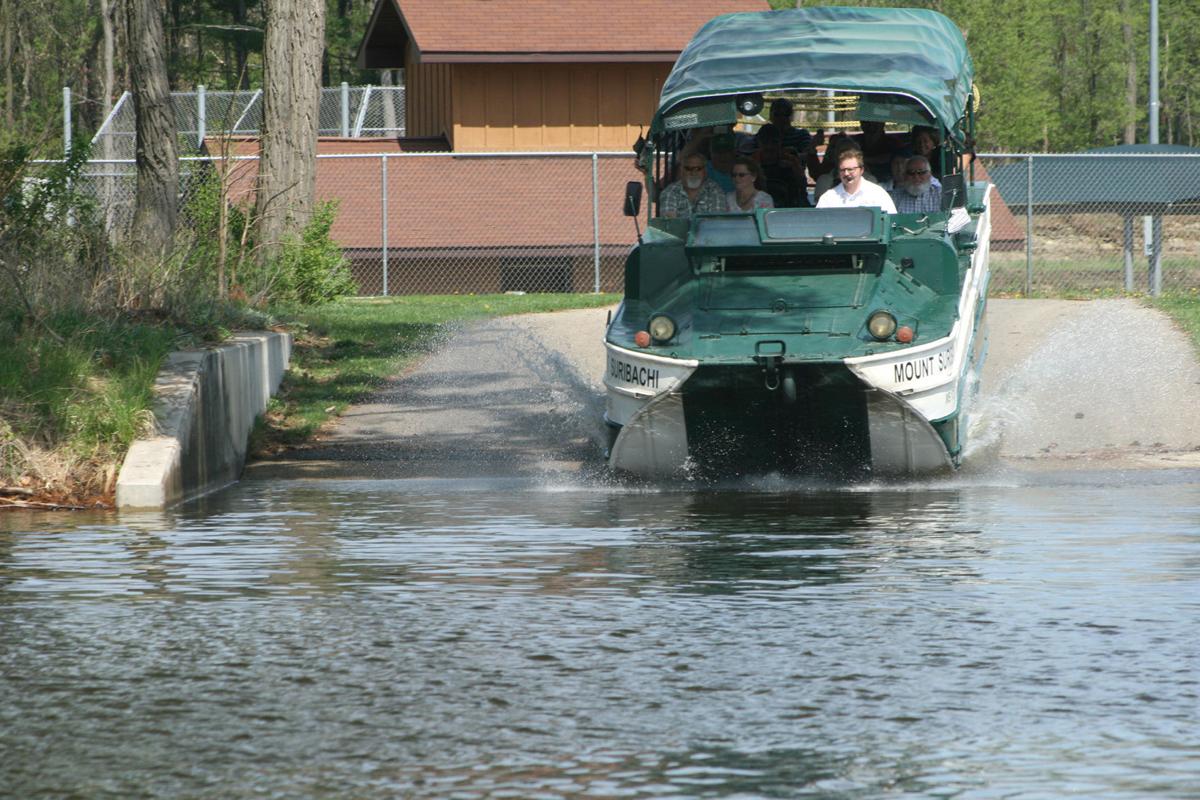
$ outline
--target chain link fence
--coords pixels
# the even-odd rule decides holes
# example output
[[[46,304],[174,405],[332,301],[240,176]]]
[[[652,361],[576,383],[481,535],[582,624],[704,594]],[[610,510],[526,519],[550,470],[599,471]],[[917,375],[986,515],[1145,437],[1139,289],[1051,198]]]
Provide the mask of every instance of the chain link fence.
[[[625,256],[638,236],[634,221],[622,215],[625,182],[640,179],[630,153],[501,153],[479,154],[390,152],[318,156],[317,200],[338,204],[332,237],[344,249],[361,294],[621,291]],[[1104,293],[1200,290],[1200,155],[1101,155],[983,154],[976,160],[976,178],[993,182],[992,294],[1087,296]],[[122,230],[132,217],[135,184],[132,160],[93,160],[82,183],[94,194],[111,230]],[[230,202],[249,204],[258,162],[247,156],[217,168],[228,180]],[[181,159],[181,195],[184,204],[215,166],[206,158]]]
[[[202,87],[196,92],[172,92],[171,99],[177,134],[177,150],[183,156],[201,154],[204,140],[222,137],[255,137],[260,134],[262,123],[262,91],[205,91]],[[318,136],[351,138],[372,137],[401,137],[405,135],[405,88],[401,86],[351,86],[343,84],[339,87],[322,88],[318,111]],[[93,154],[98,158],[108,160],[134,159],[135,155],[136,122],[132,94],[124,92],[92,140]]]
[[[981,154],[976,163],[976,176],[994,183],[994,214],[991,246],[992,292],[998,294],[1081,296],[1118,292],[1194,291],[1200,288],[1200,155],[1195,153],[1145,152],[1123,148],[1126,152],[1070,154]]]

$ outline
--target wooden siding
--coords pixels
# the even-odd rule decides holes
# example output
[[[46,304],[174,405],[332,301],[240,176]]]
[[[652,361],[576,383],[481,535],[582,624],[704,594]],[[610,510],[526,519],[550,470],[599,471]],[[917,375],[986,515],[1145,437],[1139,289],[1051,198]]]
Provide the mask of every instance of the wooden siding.
[[[406,137],[425,137],[450,136],[452,127],[451,112],[453,97],[452,70],[449,64],[418,64],[410,58],[406,59],[405,70]]]
[[[649,124],[671,64],[662,63],[598,64],[454,64],[449,81],[453,129],[447,132],[453,150],[462,152],[489,151],[623,150],[629,148],[642,130]],[[410,81],[410,121],[415,97],[421,94]],[[410,135],[424,135],[410,127]]]

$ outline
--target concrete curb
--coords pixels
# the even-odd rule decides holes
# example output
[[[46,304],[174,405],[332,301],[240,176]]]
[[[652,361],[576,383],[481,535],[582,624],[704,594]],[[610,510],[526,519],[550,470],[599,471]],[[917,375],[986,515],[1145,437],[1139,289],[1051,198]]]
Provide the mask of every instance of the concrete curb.
[[[170,353],[158,375],[155,388],[156,434],[133,443],[123,464],[116,484],[116,504],[119,509],[163,509],[188,498],[214,490],[237,480],[244,464],[249,434],[256,417],[265,410],[269,398],[277,390],[290,358],[292,340],[290,334],[270,333],[247,333],[234,336],[227,345],[205,350]]]

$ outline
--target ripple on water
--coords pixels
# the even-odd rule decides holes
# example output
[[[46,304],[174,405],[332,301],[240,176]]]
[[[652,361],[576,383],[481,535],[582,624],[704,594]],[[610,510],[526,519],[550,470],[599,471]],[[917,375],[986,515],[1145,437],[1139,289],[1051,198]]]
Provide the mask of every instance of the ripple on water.
[[[246,485],[169,514],[98,520],[69,530],[59,521],[0,532],[0,780],[18,794],[181,796],[333,795],[430,797],[569,796],[1053,796],[1065,791],[1104,797],[1174,796],[1189,791],[1197,752],[1192,735],[1198,696],[1195,647],[1200,573],[1197,486],[1177,477],[1167,484],[974,484],[822,490],[680,492],[433,482]]]

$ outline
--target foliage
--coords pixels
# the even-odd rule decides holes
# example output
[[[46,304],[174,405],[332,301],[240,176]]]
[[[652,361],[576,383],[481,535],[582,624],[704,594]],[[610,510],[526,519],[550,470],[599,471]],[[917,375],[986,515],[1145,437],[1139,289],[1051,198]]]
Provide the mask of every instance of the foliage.
[[[76,191],[80,172],[88,157],[87,143],[78,142],[68,158],[61,162],[37,164],[31,158],[33,148],[27,145],[0,146],[0,313],[43,322],[45,316],[98,301],[91,289],[105,269],[110,252],[101,227],[94,218],[95,203]]]
[[[230,297],[260,309],[278,304],[297,305],[318,305],[355,293],[357,289],[342,251],[329,235],[336,216],[336,203],[330,202],[318,206],[299,236],[285,240],[274,257],[262,264],[258,258],[258,241],[253,209],[230,198],[230,185],[241,178],[235,175],[223,176],[216,170],[207,170],[194,181],[183,211],[184,233],[188,243],[184,253],[187,272],[192,275],[191,285],[201,287],[212,297]],[[221,216],[222,203],[227,211],[224,223]]]
[[[351,276],[349,265],[340,248],[329,236],[336,214],[336,202],[320,204],[298,238],[285,241],[278,256],[268,267],[275,277],[270,295],[273,302],[293,302],[302,305],[321,305],[356,292],[357,288]]]
[[[121,318],[104,321],[86,313],[63,312],[48,322],[59,335],[54,339],[37,327],[10,324],[10,336],[0,336],[0,413],[5,423],[0,431],[0,482],[11,482],[23,475],[36,478],[43,484],[52,479],[95,483],[96,473],[126,450],[133,439],[146,429],[153,382],[161,360],[177,343],[174,330]],[[50,463],[60,468],[63,474],[55,475]],[[105,491],[103,486],[91,486],[92,490]],[[53,458],[37,457],[52,452]]]
[[[964,31],[974,61],[981,98],[978,118],[979,150],[1068,152],[1122,143],[1126,122],[1136,123],[1136,142],[1148,142],[1149,32],[1149,0],[1066,0],[1049,4],[1031,0],[839,0],[838,5],[931,8],[947,15]],[[1160,142],[1200,145],[1196,131],[1200,107],[1191,97],[1200,78],[1200,7],[1190,0],[1160,0],[1159,9],[1162,116]],[[1131,63],[1135,69],[1136,97],[1132,103],[1126,97],[1126,71]],[[773,8],[795,7],[793,0],[770,0]],[[828,5],[821,0],[801,0],[801,6]]]

